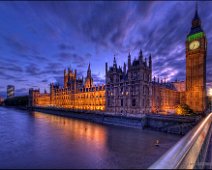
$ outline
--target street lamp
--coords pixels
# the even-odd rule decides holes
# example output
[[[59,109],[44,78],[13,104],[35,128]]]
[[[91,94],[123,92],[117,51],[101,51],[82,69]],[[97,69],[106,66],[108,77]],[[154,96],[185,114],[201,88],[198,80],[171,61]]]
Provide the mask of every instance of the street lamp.
[[[210,88],[209,91],[210,103],[211,101],[210,107],[210,111],[212,111],[212,88]]]

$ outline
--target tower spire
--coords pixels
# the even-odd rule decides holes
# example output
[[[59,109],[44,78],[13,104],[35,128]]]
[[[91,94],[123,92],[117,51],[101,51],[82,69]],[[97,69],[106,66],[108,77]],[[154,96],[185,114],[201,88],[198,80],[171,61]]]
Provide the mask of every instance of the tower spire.
[[[89,61],[88,71],[90,71],[90,63]]]
[[[204,32],[203,31],[201,27],[201,20],[198,13],[198,5],[197,0],[195,4],[195,9],[194,16],[192,22],[192,26],[190,31],[188,35],[189,36],[200,32]]]
[[[115,56],[114,54],[113,66],[115,68],[117,68],[117,65]]]
[[[90,61],[89,63],[87,73],[87,77],[91,77],[91,72],[90,65]]]
[[[114,54],[114,61],[113,62],[115,66],[116,64],[116,59]]]
[[[143,56],[141,48],[139,52],[139,56],[140,64],[144,63],[143,62]]]
[[[93,86],[93,79],[91,75],[90,62],[89,63],[87,73],[87,77],[85,79],[85,83],[84,87],[87,88],[89,88]]]
[[[129,51],[128,60],[128,69],[130,69],[131,65],[131,55]]]
[[[196,0],[196,11],[198,11],[198,2]]]
[[[149,58],[149,67],[152,68],[152,58],[150,53]]]
[[[194,20],[199,19],[198,10],[198,2],[196,0],[195,9],[195,13]]]

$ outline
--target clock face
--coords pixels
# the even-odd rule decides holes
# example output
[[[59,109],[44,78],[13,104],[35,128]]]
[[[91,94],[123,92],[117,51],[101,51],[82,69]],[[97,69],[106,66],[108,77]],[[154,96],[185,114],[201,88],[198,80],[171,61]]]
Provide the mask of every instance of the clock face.
[[[189,44],[189,48],[190,50],[194,50],[198,48],[199,48],[200,44],[200,42],[196,40],[197,41],[193,41]]]

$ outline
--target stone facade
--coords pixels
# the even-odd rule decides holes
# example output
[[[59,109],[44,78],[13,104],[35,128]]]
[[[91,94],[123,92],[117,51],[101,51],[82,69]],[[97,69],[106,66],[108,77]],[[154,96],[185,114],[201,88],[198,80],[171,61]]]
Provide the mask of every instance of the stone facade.
[[[76,69],[75,71],[68,69],[67,73],[65,69],[64,71],[64,87],[61,87],[57,84],[50,83],[50,94],[40,94],[40,90],[36,90],[30,89],[29,94],[30,97],[29,100],[31,106],[46,106],[59,107],[72,109],[91,110],[105,110],[105,86],[103,85],[99,86],[95,86],[93,83],[93,79],[91,75],[91,74],[90,63],[88,68],[87,75],[87,76],[85,80],[85,83],[83,83],[83,78],[78,78],[77,80],[77,73]]]
[[[127,113],[149,113],[151,110],[151,105],[150,100],[151,92],[152,66],[151,55],[148,61],[143,59],[142,51],[140,51],[138,58],[131,62],[131,56],[129,53],[128,60],[128,68],[124,62],[123,70],[120,66],[118,67],[114,56],[113,66],[108,68],[107,63],[106,64],[106,110],[110,112]]]
[[[161,83],[153,81],[152,84],[152,98],[151,96],[152,104],[152,112],[155,113],[161,112],[168,113],[174,113],[175,111],[176,106],[181,103],[180,96],[181,94],[178,88],[177,90],[175,86],[173,85],[178,83],[177,82],[165,83]]]
[[[46,93],[47,92],[42,93],[41,94],[39,89],[35,90],[31,89],[29,91],[29,105],[32,106],[49,106],[51,102],[50,101],[50,94]]]

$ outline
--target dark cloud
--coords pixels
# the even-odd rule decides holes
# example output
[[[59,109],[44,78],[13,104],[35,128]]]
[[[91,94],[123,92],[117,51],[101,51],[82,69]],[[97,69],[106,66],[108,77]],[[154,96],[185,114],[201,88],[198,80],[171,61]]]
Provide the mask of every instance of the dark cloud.
[[[1,72],[0,77],[0,79],[4,80],[2,81],[7,80],[16,80],[17,78],[18,77],[12,74],[6,73],[8,72]]]
[[[26,88],[21,88],[19,89],[15,89],[15,96],[19,96],[28,95],[28,89]]]
[[[21,52],[27,52],[29,49],[27,45],[22,43],[21,42],[17,37],[13,36],[8,37],[4,36],[5,43],[7,43],[8,47],[9,47],[13,50]]]
[[[62,43],[58,45],[59,49],[62,50],[75,50],[75,47],[72,45],[70,45]]]
[[[5,71],[6,72],[10,71],[19,73],[22,72],[23,72],[23,71],[22,67],[21,67],[17,65],[12,63],[2,62],[0,67],[0,71],[3,72]]]
[[[86,58],[90,59],[92,56],[92,54],[90,53],[86,53],[85,56]]]
[[[123,42],[124,39],[127,34],[127,30],[131,25],[133,20],[129,20],[127,15],[130,15],[129,7],[127,10],[127,5],[129,4],[124,2],[121,4],[118,2],[103,2],[95,5],[90,12],[90,14],[87,19],[81,22],[80,29],[81,29],[83,34],[90,40],[96,44],[101,45],[107,48],[111,47],[110,43],[114,44],[116,46],[120,46]]]
[[[18,79],[15,81],[20,82],[27,82],[29,80],[23,79]]]
[[[46,57],[39,55],[30,55],[29,58],[30,56],[32,60],[33,59],[38,60],[35,62],[46,62],[44,63],[49,62],[49,59]]]
[[[62,64],[58,62],[52,62],[48,63],[46,67],[45,67],[43,72],[41,73],[50,73],[48,74],[53,73],[54,74],[58,72],[58,71],[62,71],[64,69]]]
[[[63,86],[64,84],[64,79],[63,78],[65,77],[61,76],[54,76],[54,77],[56,81],[53,83],[59,83],[60,86]]]
[[[41,82],[47,83],[49,81],[47,79],[43,79]]]
[[[70,64],[74,64],[80,66],[81,64],[81,66],[85,65],[83,66],[87,65],[88,61],[89,60],[91,55],[88,53],[87,53],[83,56],[76,53],[64,52],[62,52],[58,54],[60,62],[62,60],[64,62],[69,62]]]
[[[94,74],[93,72],[92,76],[95,84],[100,85],[105,84],[105,78],[103,78],[98,74]]]
[[[40,75],[41,71],[41,70],[37,64],[33,63],[29,64],[28,64],[25,69],[25,71],[28,75],[33,76]]]

